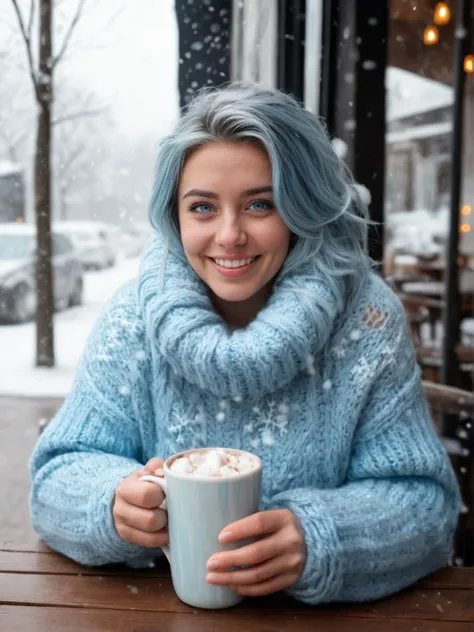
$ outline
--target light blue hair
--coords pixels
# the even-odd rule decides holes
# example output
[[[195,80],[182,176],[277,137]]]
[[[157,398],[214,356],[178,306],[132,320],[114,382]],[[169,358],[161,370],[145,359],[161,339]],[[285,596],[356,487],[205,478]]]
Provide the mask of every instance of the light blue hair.
[[[354,296],[373,265],[367,253],[368,210],[348,169],[335,152],[323,123],[289,95],[257,85],[238,82],[219,89],[205,89],[192,101],[172,133],[162,141],[158,155],[156,173],[149,211],[150,220],[153,226],[167,241],[171,252],[184,257],[179,231],[177,207],[177,192],[180,175],[186,158],[193,149],[214,141],[247,142],[258,143],[268,154],[272,167],[274,199],[278,212],[293,234],[292,246],[279,275],[284,275],[309,263],[314,266],[314,273],[322,276],[343,303]],[[347,291],[346,296],[341,296],[341,276]]]

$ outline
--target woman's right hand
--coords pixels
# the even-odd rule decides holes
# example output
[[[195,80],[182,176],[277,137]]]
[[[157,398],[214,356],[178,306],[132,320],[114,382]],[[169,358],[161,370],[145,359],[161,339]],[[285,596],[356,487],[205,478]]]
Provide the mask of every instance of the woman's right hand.
[[[164,500],[164,494],[160,487],[154,483],[138,480],[145,475],[162,475],[163,460],[154,457],[141,469],[121,481],[116,489],[113,510],[114,524],[117,532],[125,541],[145,547],[157,548],[168,544],[168,533],[165,528],[167,524],[167,512],[159,508]]]

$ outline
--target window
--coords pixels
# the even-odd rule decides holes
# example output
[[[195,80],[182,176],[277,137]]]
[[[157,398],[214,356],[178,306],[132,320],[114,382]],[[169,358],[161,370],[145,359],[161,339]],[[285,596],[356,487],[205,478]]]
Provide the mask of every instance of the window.
[[[71,244],[68,238],[63,235],[56,234],[52,236],[52,252],[53,256],[58,256],[70,253],[73,249]]]

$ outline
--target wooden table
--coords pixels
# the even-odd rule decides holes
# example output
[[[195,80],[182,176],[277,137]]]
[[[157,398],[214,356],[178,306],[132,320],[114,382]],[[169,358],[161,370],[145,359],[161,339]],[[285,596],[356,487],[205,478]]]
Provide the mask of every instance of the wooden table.
[[[303,632],[316,630],[320,632],[472,632],[474,628],[474,569],[451,567],[443,569],[411,588],[390,598],[367,604],[309,607],[280,595],[259,599],[249,599],[233,609],[218,611],[197,610],[181,603],[174,593],[167,564],[161,563],[154,568],[140,571],[118,567],[85,568],[53,552],[43,545],[22,548],[0,543],[0,631],[5,632],[214,632],[222,630],[228,632],[268,632],[272,631]]]

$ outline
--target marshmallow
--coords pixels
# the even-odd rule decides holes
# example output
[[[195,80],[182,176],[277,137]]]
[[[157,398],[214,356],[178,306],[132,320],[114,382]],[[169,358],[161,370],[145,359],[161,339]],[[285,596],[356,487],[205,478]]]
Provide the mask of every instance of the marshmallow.
[[[238,475],[240,473],[235,469],[233,468],[229,465],[225,465],[220,468],[220,469],[219,473],[221,477],[230,477]]]
[[[228,464],[231,468],[236,469],[239,467],[239,459],[236,455],[232,454],[231,453],[228,457]]]
[[[245,455],[241,455],[239,458],[238,469],[240,473],[245,473],[251,471],[255,466],[254,461],[249,456]]]
[[[198,476],[209,477],[219,476],[220,467],[214,467],[210,464],[205,461],[199,466],[194,470],[194,475]]]
[[[175,460],[171,465],[170,469],[174,472],[182,474],[191,474],[194,469],[187,457],[182,457]]]
[[[223,452],[219,450],[211,450],[205,454],[205,463],[213,470],[218,470],[227,463],[227,455]]]
[[[200,466],[205,461],[205,457],[202,453],[196,452],[192,453],[189,457],[189,459],[192,465],[196,468]]]

